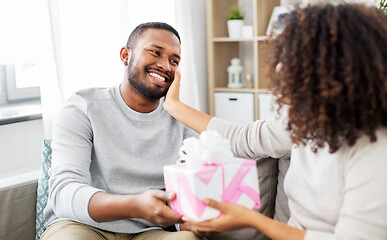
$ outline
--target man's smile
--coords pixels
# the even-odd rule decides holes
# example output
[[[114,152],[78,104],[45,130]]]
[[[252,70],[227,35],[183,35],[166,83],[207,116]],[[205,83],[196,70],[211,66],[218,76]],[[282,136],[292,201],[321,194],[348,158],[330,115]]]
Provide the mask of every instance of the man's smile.
[[[170,81],[170,79],[168,75],[167,74],[157,73],[154,71],[150,72],[149,70],[148,73],[151,78],[152,82],[153,82],[157,85],[162,86],[162,87],[166,85],[166,83]]]
[[[152,73],[148,73],[153,77],[156,78],[161,81],[165,82],[165,78],[162,76],[156,73],[150,72]]]

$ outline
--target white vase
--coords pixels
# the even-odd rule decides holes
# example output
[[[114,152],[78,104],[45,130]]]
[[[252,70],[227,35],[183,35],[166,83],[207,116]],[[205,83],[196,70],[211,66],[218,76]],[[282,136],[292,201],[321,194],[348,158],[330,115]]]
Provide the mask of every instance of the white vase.
[[[230,38],[241,38],[242,36],[242,28],[244,24],[244,21],[242,20],[228,20],[227,23],[228,29],[228,33]]]

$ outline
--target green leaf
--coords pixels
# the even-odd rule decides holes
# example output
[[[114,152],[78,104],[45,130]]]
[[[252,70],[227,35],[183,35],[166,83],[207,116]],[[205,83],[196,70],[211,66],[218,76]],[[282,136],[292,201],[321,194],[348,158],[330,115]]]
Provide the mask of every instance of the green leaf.
[[[380,0],[379,7],[381,9],[387,12],[387,0]]]
[[[238,9],[240,8],[234,8],[229,12],[228,17],[228,19],[231,20],[243,20],[244,18],[244,17],[240,10]]]

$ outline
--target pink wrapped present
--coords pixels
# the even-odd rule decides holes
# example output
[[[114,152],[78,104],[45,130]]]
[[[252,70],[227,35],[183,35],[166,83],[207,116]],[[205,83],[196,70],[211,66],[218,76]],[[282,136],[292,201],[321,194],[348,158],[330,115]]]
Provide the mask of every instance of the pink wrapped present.
[[[191,138],[184,141],[184,144],[180,150],[180,155],[186,162],[164,167],[164,177],[167,192],[176,192],[176,198],[171,201],[171,207],[179,214],[195,221],[203,221],[217,217],[221,214],[218,210],[208,207],[202,202],[202,198],[211,198],[218,201],[243,205],[251,209],[258,209],[260,206],[260,199],[256,161],[236,158],[234,158],[230,149],[228,141],[221,138],[218,133],[211,131],[201,133],[200,140]]]

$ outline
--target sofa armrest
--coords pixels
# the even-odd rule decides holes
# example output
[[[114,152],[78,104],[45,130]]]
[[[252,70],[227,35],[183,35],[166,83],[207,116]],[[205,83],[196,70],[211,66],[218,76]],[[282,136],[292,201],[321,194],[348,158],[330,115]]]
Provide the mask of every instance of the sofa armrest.
[[[35,240],[35,227],[36,205],[37,179],[7,187],[0,188],[0,235],[0,239],[15,240]]]

